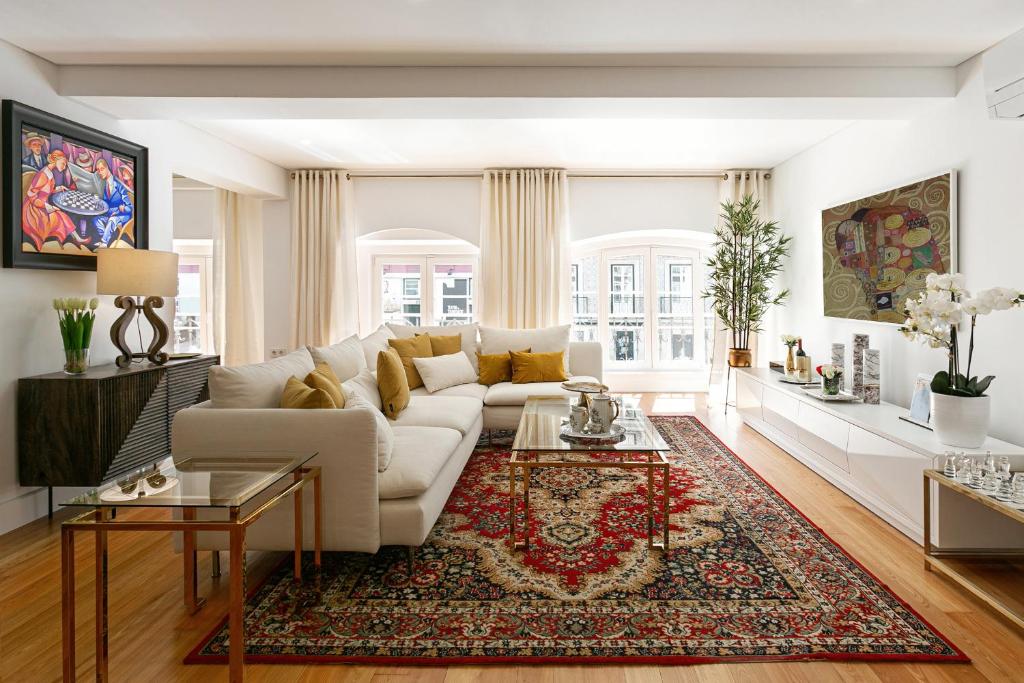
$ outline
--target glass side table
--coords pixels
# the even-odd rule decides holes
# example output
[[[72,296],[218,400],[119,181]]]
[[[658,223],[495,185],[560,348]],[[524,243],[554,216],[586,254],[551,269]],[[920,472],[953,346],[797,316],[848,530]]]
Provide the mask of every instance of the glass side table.
[[[195,534],[199,531],[226,531],[230,537],[229,680],[243,681],[245,574],[245,536],[247,527],[287,497],[293,496],[295,515],[294,576],[301,582],[302,521],[302,491],[312,481],[314,504],[315,567],[320,567],[322,539],[320,467],[306,465],[317,453],[254,452],[229,456],[198,456],[175,461],[169,457],[160,463],[66,501],[64,506],[93,508],[61,525],[63,681],[75,681],[75,533],[93,532],[96,546],[96,681],[108,681],[107,533],[113,531],[182,531],[183,538],[185,606],[192,614],[204,604],[197,596],[197,583]],[[110,512],[118,508],[154,508],[158,507],[178,509],[182,519],[153,520],[115,520]],[[228,520],[196,520],[198,509],[222,509],[228,512]],[[241,508],[290,477],[290,483],[244,514]]]

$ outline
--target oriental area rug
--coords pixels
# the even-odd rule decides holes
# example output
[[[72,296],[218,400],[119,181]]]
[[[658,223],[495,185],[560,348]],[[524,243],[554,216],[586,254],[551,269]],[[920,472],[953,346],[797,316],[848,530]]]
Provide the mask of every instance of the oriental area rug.
[[[302,584],[293,583],[289,558],[252,593],[247,606],[247,662],[359,662],[389,664],[524,663],[535,662],[684,664],[715,661],[833,660],[968,661],[965,655],[784,499],[694,417],[652,417],[671,448],[671,547],[667,553],[646,548],[646,475],[631,470],[555,469],[535,470],[531,487],[531,548],[512,555],[508,548],[508,442],[480,442],[408,576],[404,548],[383,548],[378,554],[326,553],[318,576],[309,557]],[[228,631],[222,623],[185,660],[193,664],[226,661]]]

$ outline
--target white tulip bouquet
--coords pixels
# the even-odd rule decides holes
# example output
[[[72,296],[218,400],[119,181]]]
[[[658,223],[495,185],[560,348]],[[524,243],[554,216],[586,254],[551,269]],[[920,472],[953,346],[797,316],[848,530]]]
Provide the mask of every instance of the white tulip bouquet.
[[[66,357],[65,372],[72,374],[84,373],[88,367],[89,350],[91,343],[91,335],[96,316],[95,312],[99,304],[98,298],[87,299],[70,297],[54,299],[52,305],[58,316],[58,321]]]
[[[948,370],[937,372],[931,383],[931,391],[940,394],[964,397],[982,397],[995,377],[990,375],[981,379],[971,375],[974,347],[974,334],[977,317],[1020,306],[1024,301],[1024,295],[1017,289],[997,287],[981,291],[973,295],[966,288],[963,274],[932,274],[926,278],[926,289],[917,298],[909,300],[906,305],[907,318],[900,330],[910,341],[919,341],[933,348],[943,348],[947,350],[949,361]],[[966,373],[961,375],[958,333],[965,317],[971,318]]]

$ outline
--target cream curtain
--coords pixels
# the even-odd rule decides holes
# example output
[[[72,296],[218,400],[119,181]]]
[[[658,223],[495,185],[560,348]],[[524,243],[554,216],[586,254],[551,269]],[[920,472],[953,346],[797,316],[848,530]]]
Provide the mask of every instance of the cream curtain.
[[[760,213],[762,217],[770,216],[768,182],[770,178],[770,170],[731,170],[726,172],[727,177],[720,182],[719,193],[719,204],[729,201],[735,202],[740,200],[748,194],[760,200]],[[728,331],[716,316],[716,324],[710,381],[712,393],[720,392],[724,397],[725,389],[723,385],[731,337]],[[757,335],[752,333],[749,340],[754,365],[758,367]]]
[[[213,333],[215,347],[225,365],[239,365],[264,361],[263,225],[261,200],[222,189],[216,189],[213,252],[213,278],[214,282]]]
[[[292,193],[291,242],[293,321],[291,343],[293,348],[308,344],[329,345],[358,330],[358,281],[356,267],[356,236],[352,211],[351,184],[344,170],[300,170],[292,173]]]
[[[481,318],[486,325],[511,328],[532,328],[568,322],[569,252],[568,185],[565,171],[553,169],[507,169],[486,171],[483,186],[481,252],[482,297]]]

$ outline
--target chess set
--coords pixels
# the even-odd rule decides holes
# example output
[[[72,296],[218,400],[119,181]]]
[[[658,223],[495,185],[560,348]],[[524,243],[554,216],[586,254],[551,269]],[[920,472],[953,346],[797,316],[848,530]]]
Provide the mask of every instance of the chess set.
[[[59,194],[55,200],[61,208],[70,211],[80,210],[88,213],[101,212],[106,211],[106,204],[96,195],[78,190],[68,190]]]

